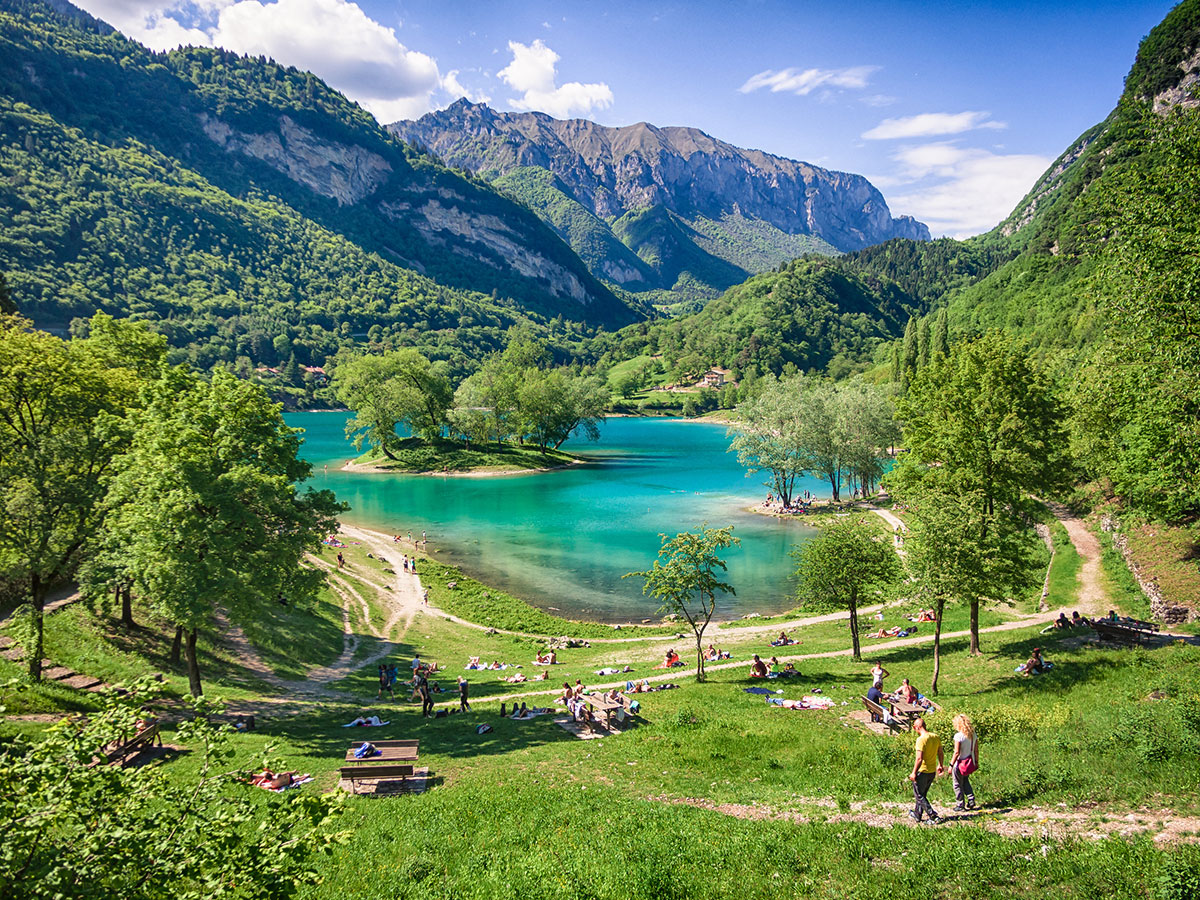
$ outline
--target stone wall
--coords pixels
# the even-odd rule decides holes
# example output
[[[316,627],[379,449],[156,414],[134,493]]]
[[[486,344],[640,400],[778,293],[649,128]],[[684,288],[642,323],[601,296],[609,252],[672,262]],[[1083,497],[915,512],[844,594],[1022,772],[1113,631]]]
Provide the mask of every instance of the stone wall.
[[[1184,605],[1174,603],[1165,598],[1154,577],[1145,572],[1133,557],[1128,545],[1127,537],[1121,532],[1120,521],[1111,516],[1105,514],[1100,521],[1101,528],[1110,534],[1114,545],[1123,558],[1138,584],[1149,600],[1152,613],[1155,619],[1169,625],[1187,622],[1198,617],[1196,610]]]

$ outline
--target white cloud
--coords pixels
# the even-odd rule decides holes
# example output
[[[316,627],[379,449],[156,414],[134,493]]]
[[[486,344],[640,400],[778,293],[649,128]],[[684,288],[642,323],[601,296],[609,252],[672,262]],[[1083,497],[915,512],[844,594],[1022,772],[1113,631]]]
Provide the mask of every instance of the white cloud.
[[[1007,127],[1006,123],[989,120],[989,112],[973,111],[967,111],[959,113],[925,113],[908,117],[885,119],[875,127],[863,133],[862,138],[873,140],[922,137],[957,134],[978,128],[991,129],[1002,129]]]
[[[929,225],[932,234],[962,238],[988,230],[1008,215],[1051,163],[1052,159],[1032,154],[997,154],[984,149],[959,147],[948,141],[900,148],[893,157],[899,165],[897,179],[909,187],[905,194],[889,193],[889,205],[893,210],[910,214]]]
[[[870,76],[881,68],[872,64],[838,69],[813,68],[802,70],[791,68],[780,70],[765,70],[749,78],[738,90],[743,93],[749,93],[766,87],[773,93],[788,92],[804,96],[819,88],[864,89],[868,84]]]
[[[508,47],[513,56],[512,61],[497,73],[499,78],[523,96],[508,101],[512,108],[522,110],[538,110],[560,118],[566,118],[573,114],[585,115],[593,110],[606,108],[612,104],[613,96],[608,84],[571,82],[556,87],[557,74],[556,65],[561,57],[537,38],[529,46],[510,40]]]
[[[267,55],[280,63],[311,71],[362,104],[383,122],[422,114],[433,107],[432,96],[442,83],[435,60],[426,54],[410,50],[399,41],[394,30],[369,18],[357,4],[348,0],[81,0],[82,7],[155,50],[171,49],[182,44],[217,46],[248,55]]]

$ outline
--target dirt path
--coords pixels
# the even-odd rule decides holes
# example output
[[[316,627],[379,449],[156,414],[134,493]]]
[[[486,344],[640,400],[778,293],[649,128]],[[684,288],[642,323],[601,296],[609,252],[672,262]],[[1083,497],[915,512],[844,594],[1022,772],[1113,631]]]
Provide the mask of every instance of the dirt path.
[[[892,527],[893,533],[893,541],[896,552],[902,557],[906,555],[904,547],[903,533],[908,530],[904,522],[889,511],[869,504],[861,504],[859,508],[869,511],[880,517]]]
[[[985,634],[1034,627],[1051,623],[1063,610],[1057,609],[1023,616],[1017,619],[997,625],[980,629],[980,635]],[[931,632],[914,637],[900,639],[864,646],[864,653],[868,654],[926,643],[932,643],[935,634]],[[778,656],[780,663],[848,656],[852,654],[852,648],[846,648],[816,653]],[[682,668],[664,674],[639,679],[652,683],[669,682],[693,677],[694,669]],[[562,689],[533,691],[506,695],[479,701],[485,703],[495,701],[557,695]],[[748,668],[749,662],[744,660],[705,665],[705,672],[738,668]],[[623,688],[627,681],[589,685],[589,690],[606,690],[614,687]],[[969,629],[951,632],[943,632],[941,636],[942,641],[969,636]]]
[[[1082,520],[1072,515],[1065,505],[1045,500],[1046,505],[1065,528],[1072,544],[1083,560],[1078,576],[1077,606],[1085,616],[1103,614],[1110,606],[1111,600],[1104,586],[1101,571],[1101,547],[1098,539]]]
[[[1025,837],[1040,838],[1044,841],[1077,838],[1099,840],[1116,836],[1126,837],[1151,833],[1156,843],[1200,843],[1200,818],[1179,815],[1168,809],[1119,810],[1104,808],[1071,808],[1063,804],[1051,807],[1034,806],[1026,808],[998,807],[955,813],[948,804],[939,808],[944,824],[938,827],[972,824],[1009,838]],[[704,798],[676,798],[664,796],[649,796],[650,801],[700,808],[743,819],[786,821],[799,824],[821,821],[832,823],[852,822],[880,828],[919,827],[906,813],[912,804],[901,802],[850,803],[848,809],[840,810],[835,802],[826,798],[799,798],[795,808],[782,810],[764,806],[740,804],[720,804]]]

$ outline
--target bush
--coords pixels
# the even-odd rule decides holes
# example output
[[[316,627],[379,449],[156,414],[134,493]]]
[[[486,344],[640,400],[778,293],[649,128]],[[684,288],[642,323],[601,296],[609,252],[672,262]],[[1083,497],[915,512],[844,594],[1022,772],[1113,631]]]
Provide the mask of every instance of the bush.
[[[1020,735],[1036,737],[1039,731],[1047,729],[1060,728],[1066,725],[1071,716],[1071,708],[1066,704],[1056,704],[1046,710],[1029,703],[1015,705],[995,706],[971,714],[971,719],[981,739],[990,739],[1003,735]]]

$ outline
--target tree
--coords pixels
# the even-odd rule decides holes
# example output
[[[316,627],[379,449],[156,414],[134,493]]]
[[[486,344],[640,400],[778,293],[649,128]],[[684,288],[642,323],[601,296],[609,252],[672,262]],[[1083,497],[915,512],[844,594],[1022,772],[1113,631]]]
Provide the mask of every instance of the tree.
[[[16,314],[17,308],[13,294],[4,273],[0,272],[0,315]]]
[[[931,324],[928,317],[923,317],[920,322],[917,341],[918,347],[918,368],[925,368],[929,364],[932,353],[932,342]]]
[[[544,453],[549,447],[559,448],[576,428],[582,428],[591,441],[599,438],[598,426],[603,420],[609,397],[608,391],[598,379],[569,375],[565,370],[543,371],[532,369],[525,372],[519,392],[520,432],[531,439]]]
[[[801,603],[825,606],[835,605],[849,609],[853,659],[861,660],[858,630],[858,607],[860,602],[874,588],[882,587],[894,581],[900,573],[900,567],[890,539],[879,535],[878,531],[862,518],[844,518],[822,528],[820,534],[794,551],[796,562],[797,598]]]
[[[114,458],[126,442],[121,417],[133,376],[125,370],[106,369],[84,339],[65,342],[44,332],[32,331],[29,321],[15,316],[0,316],[0,573],[28,582],[31,617],[30,644],[25,647],[30,679],[40,680],[43,654],[43,620],[46,597],[55,584],[71,575],[104,522],[102,501]]]
[[[427,439],[439,438],[446,421],[446,414],[453,399],[453,393],[448,379],[424,356],[411,347],[376,355],[365,354],[338,361],[334,369],[333,383],[335,395],[356,414],[346,425],[347,436],[352,437],[357,450],[365,443],[394,460],[394,452],[401,440],[395,431],[397,424],[405,424],[416,434]]]
[[[190,746],[199,773],[184,780],[160,765],[95,766],[105,747],[133,735],[143,706],[155,696],[150,683],[138,683],[124,695],[106,694],[101,711],[67,719],[38,733],[36,740],[15,739],[0,756],[0,829],[5,837],[0,855],[0,895],[13,900],[60,897],[119,897],[135,900],[170,897],[186,900],[229,896],[283,899],[318,881],[319,861],[344,836],[333,829],[341,809],[337,800],[315,793],[292,791],[274,796],[246,783],[247,772],[230,768],[233,750],[228,733],[209,724],[206,715],[219,710],[201,701],[178,725],[178,736]],[[277,761],[266,761],[275,770],[283,768]]]
[[[980,507],[978,521],[980,545],[986,545],[1000,520],[1017,520],[1025,492],[1052,492],[1065,484],[1070,472],[1064,458],[1065,442],[1060,404],[1050,389],[1044,374],[1013,339],[994,331],[972,342],[957,344],[945,360],[935,361],[919,376],[899,404],[898,413],[910,451],[905,465],[897,468],[892,484],[901,498],[934,484],[938,493],[977,497]],[[971,654],[979,654],[978,619],[979,597],[970,597]]]
[[[740,540],[732,536],[732,526],[713,530],[704,525],[698,533],[683,532],[670,539],[663,533],[659,556],[650,570],[628,573],[622,577],[640,577],[646,580],[642,591],[659,601],[661,612],[675,613],[687,621],[695,636],[697,656],[697,682],[705,682],[703,636],[715,610],[716,593],[736,593],[732,586],[720,580],[716,573],[726,571],[726,563],[716,555],[721,550],[740,544]]]
[[[905,388],[913,377],[918,367],[919,355],[917,327],[917,322],[915,317],[910,317],[906,325],[903,340],[903,383]]]
[[[939,355],[945,358],[949,353],[949,335],[948,314],[946,308],[938,310],[933,330],[930,360],[936,359]]]
[[[739,422],[728,429],[727,435],[732,436],[730,447],[749,474],[767,472],[770,476],[764,483],[785,507],[791,505],[795,481],[812,467],[812,459],[803,439],[803,393],[796,379],[781,381],[769,377],[762,382],[762,389],[758,396],[738,408]]]
[[[335,515],[344,508],[329,491],[302,491],[300,484],[310,476],[310,465],[299,458],[300,433],[284,424],[279,405],[271,402],[261,388],[220,371],[208,383],[182,370],[170,370],[152,387],[146,408],[133,415],[134,435],[130,450],[122,456],[109,493],[111,539],[108,554],[117,554],[139,591],[162,617],[184,627],[184,649],[191,691],[198,696],[202,691],[196,644],[199,629],[209,625],[215,608],[227,609],[235,620],[255,615],[257,608],[286,596],[300,600],[312,596],[322,577],[316,570],[300,565],[305,553],[318,549],[322,538],[335,526]]]
[[[909,568],[916,581],[917,594],[923,603],[930,603],[935,611],[934,666],[931,681],[931,693],[937,695],[940,670],[940,641],[944,608],[947,601],[966,601],[976,610],[981,601],[996,598],[1002,585],[1011,584],[1014,576],[1022,567],[1021,545],[1007,519],[995,527],[985,527],[985,505],[980,491],[945,490],[938,485],[925,482],[920,489],[905,495],[910,514],[910,529],[905,543]]]

